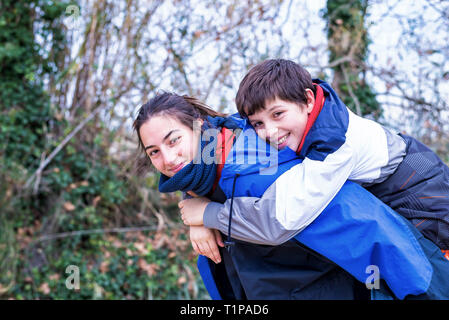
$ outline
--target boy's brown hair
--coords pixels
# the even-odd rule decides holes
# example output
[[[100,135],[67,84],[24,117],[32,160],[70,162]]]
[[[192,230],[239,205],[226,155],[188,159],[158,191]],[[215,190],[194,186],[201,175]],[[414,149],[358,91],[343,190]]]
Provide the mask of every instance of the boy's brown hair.
[[[236,97],[236,103],[238,111],[242,117],[247,117],[265,108],[265,103],[276,98],[301,104],[307,103],[306,88],[311,89],[315,95],[316,92],[311,77],[308,71],[293,61],[282,59],[270,59],[262,62],[253,67],[245,76],[241,82]]]

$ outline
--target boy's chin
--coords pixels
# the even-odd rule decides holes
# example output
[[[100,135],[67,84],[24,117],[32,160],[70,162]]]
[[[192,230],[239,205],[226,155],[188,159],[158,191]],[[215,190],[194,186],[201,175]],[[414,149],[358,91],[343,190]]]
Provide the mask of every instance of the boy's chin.
[[[279,150],[283,150],[287,148],[289,148],[291,150],[296,152],[299,146],[299,144],[297,145],[292,145],[294,146],[290,145],[287,145],[279,149]]]
[[[288,148],[294,151],[296,151],[299,145],[298,143],[298,146],[292,146],[287,144],[283,145],[279,145],[275,143],[269,143],[271,146],[280,151],[285,149]]]
[[[286,146],[278,147],[276,145],[276,149],[279,151],[281,151],[287,149],[291,149],[287,144]]]
[[[271,146],[280,151],[285,149],[287,148],[291,148],[287,145],[283,146],[279,146],[276,144],[270,144]]]

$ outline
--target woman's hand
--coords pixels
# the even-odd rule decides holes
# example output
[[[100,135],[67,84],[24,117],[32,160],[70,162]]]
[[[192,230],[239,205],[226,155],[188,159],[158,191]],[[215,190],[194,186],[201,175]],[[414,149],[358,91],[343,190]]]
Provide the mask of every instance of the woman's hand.
[[[199,226],[203,225],[203,217],[205,209],[210,200],[204,197],[199,197],[197,198],[193,198],[180,201],[178,205],[180,209],[182,219],[185,225],[195,226]]]
[[[207,228],[203,226],[190,226],[190,238],[194,251],[209,258],[217,264],[221,262],[221,258],[217,244],[221,247],[224,247],[224,244],[221,238],[221,235],[218,230],[212,229]]]

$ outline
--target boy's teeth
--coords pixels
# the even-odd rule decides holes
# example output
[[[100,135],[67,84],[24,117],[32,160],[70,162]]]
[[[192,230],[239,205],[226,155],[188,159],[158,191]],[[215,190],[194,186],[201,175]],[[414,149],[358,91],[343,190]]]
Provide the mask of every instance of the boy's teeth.
[[[287,137],[288,136],[284,136],[283,138],[278,141],[278,145],[281,144],[286,141]]]

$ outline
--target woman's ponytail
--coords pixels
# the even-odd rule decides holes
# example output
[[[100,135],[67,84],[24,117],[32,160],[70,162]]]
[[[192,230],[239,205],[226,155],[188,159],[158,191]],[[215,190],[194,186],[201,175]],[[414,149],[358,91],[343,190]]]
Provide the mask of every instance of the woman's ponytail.
[[[183,94],[182,98],[196,109],[200,115],[204,116],[219,117],[226,117],[229,115],[222,113],[218,112],[214,110],[207,105],[203,102],[196,98],[190,96],[184,95]]]

